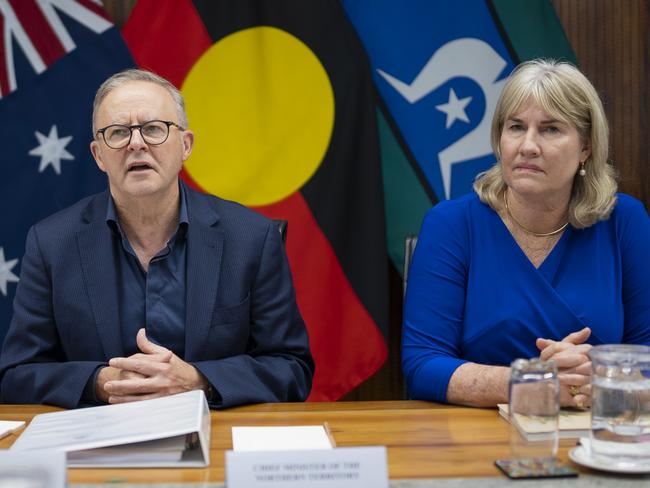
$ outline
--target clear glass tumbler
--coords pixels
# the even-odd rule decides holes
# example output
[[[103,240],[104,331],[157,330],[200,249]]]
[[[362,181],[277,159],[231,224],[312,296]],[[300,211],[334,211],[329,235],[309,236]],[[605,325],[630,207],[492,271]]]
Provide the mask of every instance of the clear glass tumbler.
[[[594,460],[605,463],[633,467],[650,466],[650,347],[635,345],[603,345],[592,348],[589,353],[592,363],[591,452]]]
[[[518,359],[511,363],[511,372],[509,390],[510,445],[512,458],[530,458],[551,459],[556,457],[558,445],[558,428],[560,404],[559,399],[560,390],[556,365],[553,360],[543,361],[536,359]]]

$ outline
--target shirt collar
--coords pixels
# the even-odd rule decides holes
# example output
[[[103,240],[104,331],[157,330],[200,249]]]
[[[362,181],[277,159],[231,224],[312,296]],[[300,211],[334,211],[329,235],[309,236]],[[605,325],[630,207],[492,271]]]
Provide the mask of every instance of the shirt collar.
[[[184,186],[179,181],[180,210],[179,208],[179,225],[175,233],[180,237],[185,237],[187,233],[187,228],[189,224],[189,215],[188,213],[186,192]],[[106,215],[106,222],[108,226],[115,235],[123,236],[123,232],[120,225],[116,208],[112,195],[109,193]]]

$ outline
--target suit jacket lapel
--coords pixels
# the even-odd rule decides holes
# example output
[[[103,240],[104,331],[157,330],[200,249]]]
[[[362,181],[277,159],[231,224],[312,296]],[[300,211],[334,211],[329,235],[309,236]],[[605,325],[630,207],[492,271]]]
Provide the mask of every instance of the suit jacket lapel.
[[[91,304],[98,333],[107,359],[124,355],[121,337],[121,327],[117,293],[118,285],[115,270],[115,253],[113,236],[105,221],[106,210],[108,198],[108,190],[92,199],[82,216],[88,225],[77,234],[78,244],[84,280]]]
[[[187,250],[185,349],[185,360],[193,360],[199,356],[207,340],[217,296],[220,275],[224,236],[215,226],[219,219],[215,209],[198,200],[202,197],[197,193],[185,187],[189,217]]]

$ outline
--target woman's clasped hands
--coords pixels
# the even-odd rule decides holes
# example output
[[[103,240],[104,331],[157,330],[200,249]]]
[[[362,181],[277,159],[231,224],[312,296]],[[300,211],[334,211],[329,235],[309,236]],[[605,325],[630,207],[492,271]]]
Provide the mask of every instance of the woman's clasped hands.
[[[590,380],[592,372],[591,362],[588,353],[592,346],[585,343],[592,333],[589,326],[565,336],[561,341],[541,338],[536,339],[536,345],[540,352],[540,360],[547,360],[553,359],[557,365],[560,388],[560,403],[562,407],[586,408],[591,405],[591,389]]]

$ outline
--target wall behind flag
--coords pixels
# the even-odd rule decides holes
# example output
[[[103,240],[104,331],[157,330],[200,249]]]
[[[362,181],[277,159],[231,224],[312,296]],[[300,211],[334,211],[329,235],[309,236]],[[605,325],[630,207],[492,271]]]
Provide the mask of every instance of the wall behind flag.
[[[621,174],[620,189],[638,198],[650,207],[650,148],[647,133],[647,115],[650,111],[650,94],[646,93],[650,75],[650,64],[646,59],[650,49],[650,35],[648,23],[650,16],[650,7],[645,0],[599,0],[550,0],[550,4],[555,10],[578,61],[580,67],[594,84],[602,97],[611,127],[611,158]],[[348,395],[345,399],[368,400],[398,398],[402,392],[399,353],[401,291],[399,275],[394,271],[391,277],[391,316],[389,354],[388,362],[379,373]],[[107,10],[119,27],[125,22],[136,0],[103,0]],[[421,205],[429,197],[425,194],[409,195],[413,205]],[[390,130],[380,113],[379,130]],[[399,147],[389,148],[396,151]]]

